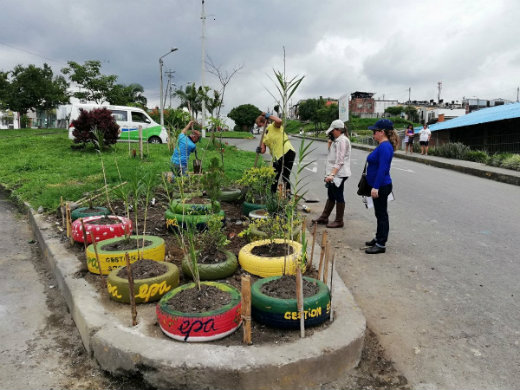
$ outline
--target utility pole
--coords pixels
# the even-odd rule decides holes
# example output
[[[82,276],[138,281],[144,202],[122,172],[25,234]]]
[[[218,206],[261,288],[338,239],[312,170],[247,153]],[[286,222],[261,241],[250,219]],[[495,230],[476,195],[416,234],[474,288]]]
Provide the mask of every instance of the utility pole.
[[[202,4],[201,19],[202,23],[201,48],[201,85],[204,94],[205,78],[205,25],[206,21],[205,8],[204,9],[205,4],[205,0],[202,0]],[[202,137],[205,138],[206,137],[205,122],[205,112],[206,110],[205,99],[202,99],[202,115],[201,119],[202,133]]]
[[[442,81],[439,81],[438,84],[438,104],[440,104],[440,100],[442,85]]]
[[[172,81],[173,75],[175,72],[176,71],[169,70],[164,72],[168,77],[168,82],[165,95],[165,103],[168,96],[169,94],[170,99],[169,108],[171,108],[171,98],[173,85]],[[169,88],[169,92],[168,94],[168,90]],[[165,105],[164,103],[163,107]]]
[[[410,103],[411,101],[411,87],[408,88],[409,96],[408,102]]]

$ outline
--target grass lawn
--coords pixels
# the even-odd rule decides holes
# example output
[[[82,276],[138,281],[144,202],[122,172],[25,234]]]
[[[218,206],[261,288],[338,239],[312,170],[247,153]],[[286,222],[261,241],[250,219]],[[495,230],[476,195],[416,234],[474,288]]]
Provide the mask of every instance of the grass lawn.
[[[138,150],[138,143],[116,143],[111,150],[98,153],[90,146],[83,150],[71,150],[72,141],[67,138],[67,129],[22,129],[20,130],[0,130],[0,183],[13,192],[14,196],[29,203],[35,208],[43,206],[46,211],[55,210],[59,205],[61,196],[65,200],[73,201],[83,197],[85,193],[102,188],[105,184],[102,165],[104,165],[107,183],[111,186],[117,185],[122,181],[132,182],[148,173],[152,173],[158,186],[162,184],[161,173],[168,171],[171,154],[165,144],[144,144],[144,160],[130,157],[129,148]],[[235,146],[224,146],[224,169],[228,179],[234,181],[241,177],[244,171],[254,165],[255,153],[237,150]],[[208,166],[211,157],[218,157],[220,162],[220,153],[207,145],[207,138],[198,143],[198,155],[203,161],[203,167]]]
[[[229,131],[225,131],[223,132],[219,132],[215,133],[216,137],[219,138],[222,136],[223,140],[224,138],[243,139],[250,139],[255,137],[249,132]],[[207,137],[211,137],[210,136],[212,133],[207,133]]]

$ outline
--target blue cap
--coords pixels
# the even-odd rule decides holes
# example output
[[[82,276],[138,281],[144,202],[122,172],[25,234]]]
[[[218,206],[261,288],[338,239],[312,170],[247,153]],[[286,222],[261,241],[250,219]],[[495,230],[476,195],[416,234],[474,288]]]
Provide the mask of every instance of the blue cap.
[[[368,129],[373,130],[392,130],[394,129],[393,124],[393,122],[388,119],[379,119],[373,126],[369,126]]]

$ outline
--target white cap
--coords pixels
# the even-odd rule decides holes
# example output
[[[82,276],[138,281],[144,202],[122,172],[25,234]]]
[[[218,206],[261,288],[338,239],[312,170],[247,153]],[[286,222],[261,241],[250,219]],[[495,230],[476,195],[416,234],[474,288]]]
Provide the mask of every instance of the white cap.
[[[342,120],[338,119],[332,122],[330,126],[326,131],[327,136],[333,129],[344,129],[345,127],[344,123]]]

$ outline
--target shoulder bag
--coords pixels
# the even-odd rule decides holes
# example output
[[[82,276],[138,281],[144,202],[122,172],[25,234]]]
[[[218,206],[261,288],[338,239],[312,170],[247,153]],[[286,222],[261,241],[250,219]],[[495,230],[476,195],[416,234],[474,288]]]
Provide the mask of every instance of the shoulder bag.
[[[366,161],[360,180],[358,184],[358,189],[357,194],[361,196],[370,196],[371,194],[372,187],[368,184],[366,177],[367,167],[367,163]]]

